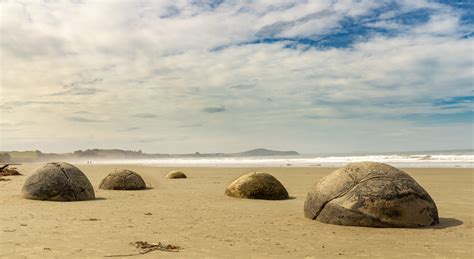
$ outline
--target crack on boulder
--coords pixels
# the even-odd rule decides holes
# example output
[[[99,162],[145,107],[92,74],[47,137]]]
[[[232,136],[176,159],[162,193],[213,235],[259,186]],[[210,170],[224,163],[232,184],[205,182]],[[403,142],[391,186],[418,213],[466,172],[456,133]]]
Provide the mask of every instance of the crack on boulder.
[[[66,175],[67,180],[64,186],[59,189],[58,191],[51,194],[50,195],[43,198],[40,200],[47,200],[51,199],[51,198],[59,195],[68,187],[69,183],[69,177]],[[29,186],[40,183],[37,181],[29,184],[27,185]],[[51,164],[60,168],[60,165],[57,163],[49,163]]]
[[[78,200],[75,192],[74,188],[71,188],[71,180],[67,173],[65,169],[61,164],[57,163],[50,163],[52,164],[59,168],[60,170],[64,175],[67,179],[66,185],[63,187],[59,193],[53,196],[49,197],[50,198],[60,194],[67,188],[65,187],[70,187],[72,195],[74,196],[74,200]]]
[[[312,218],[313,220],[317,219],[317,218],[324,209],[327,204],[336,199],[342,197],[348,193],[353,190],[360,184],[367,181],[375,179],[387,179],[392,180],[401,179],[405,179],[403,178],[396,178],[385,176],[375,176],[363,179],[359,181],[356,181],[350,173],[347,175],[354,181],[354,185],[348,190],[334,197],[323,203],[323,204],[321,207],[318,212],[316,212],[314,217]]]

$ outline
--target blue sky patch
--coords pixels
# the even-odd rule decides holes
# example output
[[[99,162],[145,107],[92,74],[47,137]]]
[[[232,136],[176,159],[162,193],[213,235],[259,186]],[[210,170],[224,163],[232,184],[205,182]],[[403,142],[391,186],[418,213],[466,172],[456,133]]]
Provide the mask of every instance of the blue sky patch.
[[[474,97],[473,95],[470,95],[466,96],[457,96],[449,98],[441,99],[437,99],[433,101],[433,105],[436,106],[447,106],[465,104],[473,103],[474,101]]]
[[[332,48],[351,48],[355,43],[366,41],[375,36],[394,37],[401,33],[403,33],[407,26],[411,27],[420,25],[429,21],[430,17],[435,11],[430,9],[424,8],[417,9],[406,12],[397,13],[393,16],[383,19],[379,17],[388,12],[400,11],[400,6],[395,2],[391,2],[373,10],[369,14],[356,17],[346,17],[341,20],[338,27],[331,29],[331,32],[326,34],[300,37],[279,37],[278,35],[295,26],[300,22],[305,22],[314,19],[324,19],[324,17],[332,15],[331,11],[315,13],[306,16],[296,21],[281,21],[262,27],[256,34],[256,39],[231,45],[215,47],[212,51],[218,51],[231,46],[239,46],[257,44],[271,44],[284,42],[283,48],[301,49],[305,50],[311,48],[325,49]],[[386,28],[379,26],[375,26],[375,23],[380,21],[399,24],[401,29],[395,28]]]
[[[447,5],[453,8],[461,13],[460,22],[461,24],[468,25],[473,25],[474,23],[474,1],[470,0],[438,0],[437,2]]]
[[[420,114],[409,114],[402,117],[404,119],[415,122],[421,124],[441,124],[464,123],[473,123],[474,116],[474,112],[472,111],[467,111],[456,113],[442,113]]]
[[[175,6],[169,6],[166,10],[160,17],[161,19],[165,19],[174,17],[179,16],[180,12],[180,10]]]
[[[223,0],[192,0],[191,3],[191,4],[199,6],[208,8],[213,9],[217,8],[221,4],[225,1]]]

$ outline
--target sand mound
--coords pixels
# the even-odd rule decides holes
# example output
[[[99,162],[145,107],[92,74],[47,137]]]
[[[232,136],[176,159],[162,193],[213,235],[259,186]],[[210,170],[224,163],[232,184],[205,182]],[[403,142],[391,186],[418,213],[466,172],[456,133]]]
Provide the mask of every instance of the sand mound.
[[[165,178],[170,179],[178,179],[187,178],[187,177],[183,172],[179,171],[172,171],[168,173],[165,177]]]
[[[232,197],[243,198],[255,199],[278,200],[289,199],[288,193],[285,188],[276,178],[269,174],[260,172],[251,172],[240,177],[233,181],[226,189],[225,194]]]
[[[90,182],[81,170],[70,164],[62,162],[56,163],[49,163],[42,167],[36,170],[36,172],[27,179],[23,187],[22,192],[23,198],[41,200],[62,201],[72,201],[91,200],[95,199],[95,192]]]
[[[314,185],[307,196],[304,207],[305,217],[315,219],[321,222],[333,224],[374,227],[419,227],[435,225],[439,223],[437,208],[434,202],[427,192],[412,178],[407,173],[386,164],[368,162],[352,163],[333,172]]]
[[[102,180],[99,187],[100,189],[115,190],[141,190],[146,189],[146,185],[144,181],[140,175],[133,171],[125,169],[116,169]]]

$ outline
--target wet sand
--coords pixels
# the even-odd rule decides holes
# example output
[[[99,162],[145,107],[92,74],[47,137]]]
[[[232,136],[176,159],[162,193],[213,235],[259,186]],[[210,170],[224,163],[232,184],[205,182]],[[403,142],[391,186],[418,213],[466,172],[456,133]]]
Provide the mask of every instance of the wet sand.
[[[11,258],[35,257],[42,258],[99,257],[139,253],[129,242],[143,241],[176,245],[183,247],[179,252],[156,251],[135,257],[145,258],[166,257],[240,257],[244,258],[289,257],[304,258],[369,256],[374,257],[447,257],[470,258],[474,256],[473,245],[474,169],[404,169],[428,191],[437,204],[440,217],[440,226],[418,229],[386,229],[338,226],[325,224],[310,220],[303,216],[303,207],[305,196],[311,185],[335,168],[303,168],[175,168],[113,165],[78,165],[95,187],[97,199],[93,201],[75,202],[55,202],[28,200],[19,197],[24,180],[41,164],[25,164],[17,167],[25,175],[7,177],[11,181],[0,181],[0,257]],[[284,201],[273,201],[238,199],[224,196],[226,185],[240,175],[255,170],[271,173],[284,184],[292,198]],[[114,168],[128,168],[142,175],[150,189],[142,191],[107,191],[98,189],[99,182]],[[171,170],[183,170],[189,179],[168,180],[163,177]]]

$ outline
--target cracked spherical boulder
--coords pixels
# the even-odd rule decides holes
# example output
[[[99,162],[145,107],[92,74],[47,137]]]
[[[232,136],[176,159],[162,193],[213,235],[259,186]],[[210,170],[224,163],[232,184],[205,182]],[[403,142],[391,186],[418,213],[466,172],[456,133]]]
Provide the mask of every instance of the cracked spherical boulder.
[[[229,185],[224,193],[228,196],[239,198],[257,199],[274,200],[282,200],[290,198],[287,191],[285,188],[276,178],[269,174],[261,172],[252,172],[241,176],[229,184]]]
[[[22,196],[28,199],[58,201],[74,201],[91,200],[95,199],[95,193],[92,185],[84,173],[76,167],[70,164],[62,162],[56,162],[54,163],[49,163],[38,169],[26,181],[22,189]]]
[[[170,179],[178,179],[187,178],[187,177],[183,172],[179,171],[172,171],[168,173],[165,177],[165,178]]]
[[[418,227],[431,226],[439,223],[438,213],[436,204],[427,192],[411,177],[403,171],[385,164],[370,162],[351,163],[333,172],[315,184],[307,195],[304,207],[305,217],[326,223],[342,225],[373,227]]]
[[[103,179],[99,187],[100,189],[113,190],[142,190],[146,189],[146,185],[144,181],[140,175],[133,171],[125,169],[116,169]]]

